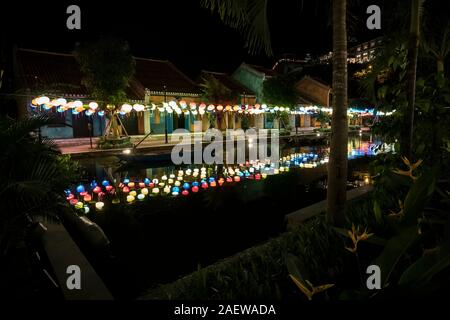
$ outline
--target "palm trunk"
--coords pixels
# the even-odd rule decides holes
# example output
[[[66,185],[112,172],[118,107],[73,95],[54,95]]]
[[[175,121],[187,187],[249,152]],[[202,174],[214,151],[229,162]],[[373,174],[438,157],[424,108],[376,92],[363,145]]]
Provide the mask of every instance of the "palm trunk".
[[[345,222],[346,191],[347,183],[347,156],[348,134],[347,107],[347,44],[346,21],[346,0],[333,0],[332,4],[333,16],[333,78],[332,85],[333,95],[331,136],[330,153],[328,168],[327,209],[327,216],[329,221],[335,225],[342,226]]]
[[[445,69],[444,68],[444,58],[438,58],[437,63],[437,72],[440,73],[444,74]]]
[[[409,159],[412,159],[413,138],[414,116],[415,99],[416,77],[417,62],[419,42],[420,9],[421,0],[413,0],[411,10],[411,20],[409,40],[407,72],[407,86],[406,90],[407,96],[407,108],[405,113],[404,126],[404,132],[401,141],[401,153]]]

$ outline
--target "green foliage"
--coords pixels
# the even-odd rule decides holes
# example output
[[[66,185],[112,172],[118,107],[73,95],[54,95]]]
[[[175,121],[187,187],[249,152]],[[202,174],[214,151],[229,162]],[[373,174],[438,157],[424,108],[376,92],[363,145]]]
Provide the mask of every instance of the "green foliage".
[[[292,107],[297,105],[298,99],[298,94],[295,88],[295,78],[291,76],[279,75],[279,76],[266,79],[263,84],[263,96],[266,103],[287,107]]]
[[[74,53],[76,58],[80,65],[81,71],[83,75],[83,83],[93,97],[101,102],[100,107],[105,108],[107,103],[114,104],[118,104],[124,102],[126,98],[125,90],[134,73],[135,67],[135,62],[133,57],[130,52],[128,44],[124,41],[108,37],[97,41],[88,42],[77,46]]]
[[[239,30],[246,37],[246,45],[250,53],[254,54],[263,49],[268,56],[272,55],[272,52],[269,29],[267,21],[267,0],[243,0],[239,1],[227,0],[201,0],[201,5],[213,12],[217,12],[224,23]]]
[[[2,141],[2,155],[0,159],[0,171],[2,176],[0,180],[0,242],[1,252],[14,245],[17,237],[24,232],[26,226],[35,216],[54,217],[58,215],[59,207],[67,204],[63,190],[65,190],[72,180],[76,178],[77,166],[68,156],[62,156],[53,143],[49,140],[38,141],[36,133],[39,127],[53,123],[53,119],[42,114],[19,121],[4,117],[0,118],[0,141]]]
[[[239,103],[239,93],[235,92],[228,88],[220,82],[217,78],[210,74],[206,74],[202,79],[202,83],[200,84],[202,91],[202,98],[206,100],[207,102],[217,104],[232,104]]]
[[[288,292],[292,285],[285,263],[287,254],[294,255],[304,263],[304,270],[312,282],[332,278],[341,271],[343,266],[341,257],[344,249],[342,240],[333,229],[323,218],[315,218],[296,230],[288,232],[261,245],[249,249],[229,258],[200,270],[171,284],[165,285],[153,290],[143,297],[147,299],[263,299],[282,299],[284,293]]]

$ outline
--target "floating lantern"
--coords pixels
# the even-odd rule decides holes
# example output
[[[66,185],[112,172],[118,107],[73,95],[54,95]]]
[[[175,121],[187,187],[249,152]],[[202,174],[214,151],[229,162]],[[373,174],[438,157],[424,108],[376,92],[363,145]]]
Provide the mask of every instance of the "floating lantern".
[[[106,187],[107,186],[109,186],[109,181],[105,180],[103,180],[102,183],[102,185]]]
[[[216,183],[217,182],[214,181],[210,182],[210,187],[216,187]]]
[[[135,197],[131,195],[129,195],[126,197],[126,201],[129,203],[133,202],[135,199]]]
[[[131,192],[130,191],[129,187],[126,186],[121,190],[125,193]]]
[[[185,182],[183,185],[183,189],[189,189],[190,187],[189,183]]]
[[[193,186],[192,188],[192,192],[195,193],[197,193],[199,190],[198,186]]]
[[[69,194],[66,198],[67,200],[71,200],[74,199],[74,195],[73,194]]]
[[[139,182],[138,186],[139,184],[139,188],[144,188],[145,187],[145,183],[141,182]]]
[[[240,182],[241,178],[240,180],[240,176],[235,176],[234,179],[235,182]]]
[[[223,106],[221,105],[219,105],[215,108],[219,111],[222,111],[223,110]]]
[[[80,184],[80,185],[77,186],[76,191],[79,193],[85,192],[85,190],[84,186]]]
[[[201,185],[201,186],[203,189],[207,189],[208,188],[208,184],[205,182],[204,181]]]
[[[95,206],[97,210],[102,210],[104,206],[104,202],[97,202],[96,201]]]
[[[227,177],[226,180],[226,182],[231,182],[234,180],[230,177]]]
[[[84,205],[83,202],[76,202],[75,207],[75,208],[80,209],[82,209]]]
[[[169,194],[171,191],[171,187],[169,186],[165,186],[163,190],[165,192],[163,193]]]
[[[128,187],[133,188],[135,185],[135,183],[133,182],[129,182],[128,185]]]
[[[96,186],[93,190],[94,193],[98,193],[97,194],[101,192],[101,188],[98,186]]]
[[[89,108],[93,110],[96,110],[98,107],[98,103],[94,102],[90,102],[89,104]]]
[[[152,191],[153,194],[158,194],[160,190],[158,189],[160,188],[155,187],[157,188],[153,188]]]
[[[187,190],[183,190],[182,193],[183,196],[187,196],[189,193],[189,191]]]
[[[70,202],[70,204],[75,206],[78,202],[78,200],[76,199],[72,199],[68,202]]]
[[[84,208],[84,213],[86,214],[90,212],[90,210],[89,206],[85,205],[87,206],[84,206],[83,210]]]
[[[84,194],[83,200],[87,202],[91,201],[92,200],[92,196],[90,194],[86,194],[85,196]]]
[[[130,195],[134,197],[136,197],[137,193],[134,189],[133,191],[130,191],[129,194]]]
[[[105,187],[106,191],[111,192],[109,191],[113,190],[113,186],[109,185],[108,185]]]
[[[137,196],[138,200],[142,201],[143,199],[144,201],[145,195],[141,193],[142,194],[140,194]]]
[[[148,190],[147,188],[142,188],[141,191],[142,194],[147,195],[149,191]]]

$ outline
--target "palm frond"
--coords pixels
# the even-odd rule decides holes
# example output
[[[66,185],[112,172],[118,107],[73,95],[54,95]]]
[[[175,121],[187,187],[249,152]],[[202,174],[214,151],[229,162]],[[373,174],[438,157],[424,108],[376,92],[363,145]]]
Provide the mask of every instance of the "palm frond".
[[[238,30],[245,35],[246,45],[250,53],[254,54],[263,49],[267,55],[271,56],[273,54],[270,37],[270,33],[267,18],[267,0],[199,0],[202,6],[214,12],[218,13],[222,21],[227,25]]]

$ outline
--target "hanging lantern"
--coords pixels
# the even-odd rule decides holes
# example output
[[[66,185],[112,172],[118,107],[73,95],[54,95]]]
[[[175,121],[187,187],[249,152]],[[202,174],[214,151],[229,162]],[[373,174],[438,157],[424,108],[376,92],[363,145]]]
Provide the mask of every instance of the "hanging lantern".
[[[93,110],[96,110],[98,107],[98,103],[94,102],[90,102],[89,104],[89,108]]]
[[[127,113],[132,112],[130,111],[134,108],[129,104],[123,104],[121,108],[121,111],[125,113]]]
[[[223,110],[223,106],[221,105],[219,105],[215,108],[219,111],[222,111]]]
[[[145,106],[141,104],[135,104],[134,103],[133,108],[136,112],[141,112],[145,110]]]

